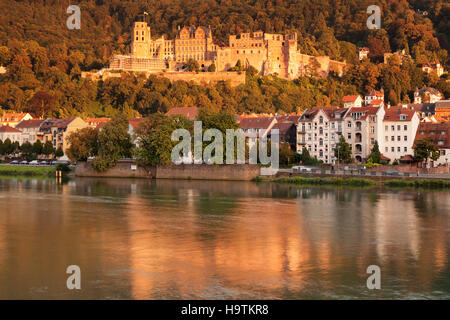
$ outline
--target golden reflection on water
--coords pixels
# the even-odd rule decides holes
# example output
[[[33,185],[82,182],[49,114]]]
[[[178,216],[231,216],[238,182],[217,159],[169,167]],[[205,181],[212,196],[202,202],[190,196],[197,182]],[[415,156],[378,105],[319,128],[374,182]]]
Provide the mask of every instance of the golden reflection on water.
[[[230,182],[94,180],[79,179],[62,186],[47,181],[0,180],[0,298],[123,298],[144,299],[289,298],[404,297],[408,295],[449,296],[449,264],[450,198],[448,192],[406,191],[383,191],[344,189],[291,188],[279,185]],[[66,292],[64,268],[70,264],[80,264],[85,285],[81,293]],[[365,288],[366,268],[371,264],[381,265],[384,291],[370,292]]]

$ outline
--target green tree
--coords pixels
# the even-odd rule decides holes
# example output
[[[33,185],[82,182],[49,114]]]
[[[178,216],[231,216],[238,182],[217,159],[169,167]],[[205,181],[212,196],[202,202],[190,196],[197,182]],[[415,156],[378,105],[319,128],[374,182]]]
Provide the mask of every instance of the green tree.
[[[95,128],[87,127],[75,131],[69,134],[67,138],[67,142],[69,146],[66,151],[67,155],[73,162],[78,161],[87,161],[88,158],[96,156],[98,152],[98,135],[99,131]]]
[[[429,139],[424,139],[417,141],[413,147],[414,151],[414,158],[419,162],[427,162],[429,158],[435,161],[440,157],[440,152],[438,147],[434,144],[433,140]]]
[[[40,140],[38,140],[33,144],[32,148],[32,152],[36,154],[37,155],[38,155],[42,154],[43,150],[43,146]]]
[[[198,72],[200,69],[200,67],[197,61],[193,59],[189,59],[186,64],[187,70],[191,72]]]
[[[43,155],[44,153],[47,157],[48,156],[54,153],[55,151],[55,150],[51,141],[47,141],[43,146]]]
[[[64,151],[63,151],[61,146],[57,148],[54,153],[54,156],[57,158],[64,156]]]
[[[133,146],[130,135],[128,132],[129,128],[129,120],[123,115],[119,115],[104,125],[102,129],[98,134],[98,156],[94,159],[93,166],[98,171],[104,171],[116,165],[117,161],[122,158],[131,158]]]
[[[172,164],[171,154],[172,150],[179,142],[172,141],[171,136],[175,129],[187,129],[192,135],[193,123],[184,116],[178,116],[166,117],[165,115],[157,113],[149,116],[144,121],[138,129],[137,134],[138,147],[136,149],[136,157],[139,162],[146,165]]]
[[[352,160],[351,156],[352,154],[350,146],[346,141],[344,137],[341,135],[339,142],[336,144],[334,153],[336,158],[338,161],[338,163],[342,162],[346,163],[350,163]]]
[[[379,149],[378,141],[375,141],[374,145],[367,159],[369,162],[369,160],[373,162],[371,163],[377,163],[377,164],[381,163],[381,153]]]

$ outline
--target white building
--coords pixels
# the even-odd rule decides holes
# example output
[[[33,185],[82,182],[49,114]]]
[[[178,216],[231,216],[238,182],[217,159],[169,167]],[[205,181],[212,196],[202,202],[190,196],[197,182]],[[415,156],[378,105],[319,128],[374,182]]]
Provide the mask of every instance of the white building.
[[[388,157],[391,161],[398,160],[403,156],[408,155],[414,155],[414,150],[412,149],[414,142],[414,138],[416,134],[420,121],[419,117],[416,111],[405,106],[400,106],[396,107],[391,107],[386,109],[386,111],[383,122],[384,127],[383,148],[380,148],[380,152],[382,152],[384,156]]]
[[[297,126],[297,152],[301,153],[304,146],[308,150],[311,156],[328,164],[335,163],[337,159],[334,154],[335,147],[339,140],[342,134],[343,126],[342,124],[345,114],[351,109],[330,107],[328,108],[314,108],[306,111],[302,114]]]
[[[352,157],[358,162],[362,162],[366,160],[372,149],[376,141],[378,141],[380,149],[383,145],[383,144],[380,138],[383,132],[383,122],[385,111],[383,107],[375,108],[377,107],[362,107],[360,108],[351,108],[345,115],[343,126],[343,135],[347,143],[349,143],[352,151]]]
[[[28,142],[32,144],[34,144],[37,140],[38,134],[40,130],[40,127],[44,120],[38,119],[34,119],[30,120],[24,120],[17,124],[15,128],[21,131],[21,139],[22,143]]]
[[[380,91],[372,90],[369,94],[365,96],[364,101],[365,105],[367,106],[371,105],[372,101],[375,100],[380,100],[384,102],[384,91],[383,89]]]
[[[8,125],[4,125],[0,127],[0,140],[4,142],[4,141],[8,139],[12,142],[17,142],[20,144],[22,144],[21,136],[22,132],[19,130]]]
[[[342,100],[344,107],[345,108],[358,107],[362,107],[362,97],[358,95],[352,95],[350,96],[344,96]]]

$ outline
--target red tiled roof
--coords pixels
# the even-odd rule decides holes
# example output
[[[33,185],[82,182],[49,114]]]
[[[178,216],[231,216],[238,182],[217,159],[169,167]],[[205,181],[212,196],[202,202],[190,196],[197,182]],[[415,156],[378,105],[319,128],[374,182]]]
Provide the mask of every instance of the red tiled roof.
[[[384,101],[380,99],[375,99],[371,101],[370,106],[379,106],[385,103],[384,102]]]
[[[413,117],[416,111],[407,108],[399,107],[392,107],[385,110],[384,122],[385,121],[410,121]],[[402,119],[401,120],[400,116],[405,114],[406,118]]]
[[[167,116],[178,115],[182,115],[187,116],[185,117],[193,121],[197,116],[198,112],[198,108],[196,107],[180,107],[176,108],[173,108],[169,110],[166,114]]]
[[[136,129],[139,128],[140,124],[146,119],[142,118],[131,118],[133,119],[129,119],[129,122],[132,127]]]
[[[40,119],[33,119],[31,120],[25,120],[20,122],[20,123],[16,125],[16,128],[22,129],[23,128],[39,128],[40,126],[44,121],[45,120]]]
[[[245,118],[241,119],[240,124],[241,128],[244,129],[266,129],[271,125],[273,121],[277,121],[272,117],[253,117],[251,118]]]
[[[28,114],[26,113],[14,113],[16,112],[9,113],[5,112],[0,118],[0,121],[12,122],[13,121],[15,122],[20,121]]]
[[[418,127],[415,139],[415,143],[420,140],[427,139],[425,138],[429,138],[440,148],[450,149],[450,122],[441,123],[437,123],[421,122]]]
[[[373,96],[380,97],[384,97],[384,92],[375,90],[373,90],[366,96]]]
[[[354,113],[361,113],[360,119],[362,120],[366,119],[368,115],[376,115],[379,110],[382,107],[376,108],[378,107],[359,107],[357,108],[353,108],[346,114],[346,118],[351,117],[351,114]]]
[[[60,128],[62,129],[67,128],[67,126],[75,119],[73,118],[69,118],[65,119],[45,119],[41,125],[41,129],[48,129],[54,127]]]
[[[0,133],[21,133],[21,131],[12,127],[11,127],[7,125],[3,126],[1,126],[0,129]]]
[[[351,102],[355,102],[358,98],[360,96],[356,95],[352,95],[348,96],[344,96],[342,100],[342,102],[347,103]]]

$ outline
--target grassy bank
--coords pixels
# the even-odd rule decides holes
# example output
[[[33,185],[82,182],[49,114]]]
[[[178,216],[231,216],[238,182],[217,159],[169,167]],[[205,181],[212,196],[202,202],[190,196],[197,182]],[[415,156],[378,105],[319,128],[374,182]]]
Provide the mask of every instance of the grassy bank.
[[[0,165],[0,176],[31,176],[50,177],[55,176],[56,168],[54,167],[42,167],[24,166],[4,165]]]
[[[402,180],[398,179],[386,180],[382,180],[378,181],[369,179],[359,178],[350,178],[328,177],[324,178],[318,177],[309,178],[296,176],[297,177],[283,177],[275,178],[257,177],[254,181],[262,181],[273,182],[296,185],[325,185],[348,186],[360,187],[375,186],[395,188],[418,188],[441,189],[450,189],[450,180],[436,179],[416,179]]]
[[[368,179],[356,178],[345,178],[347,179],[337,177],[317,178],[310,178],[295,176],[297,177],[285,177],[273,178],[257,177],[254,181],[265,181],[282,183],[298,185],[327,185],[350,186],[367,186],[376,185],[376,181]]]

